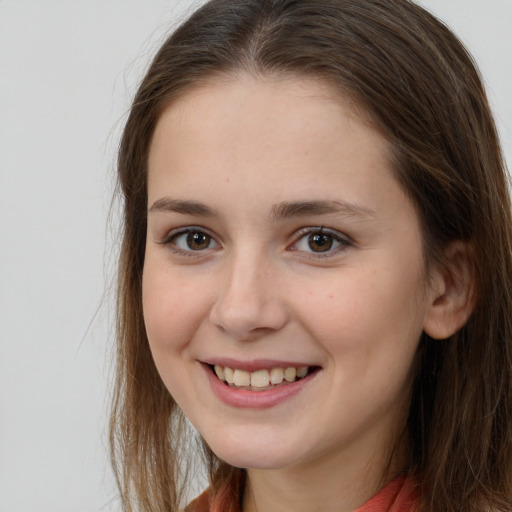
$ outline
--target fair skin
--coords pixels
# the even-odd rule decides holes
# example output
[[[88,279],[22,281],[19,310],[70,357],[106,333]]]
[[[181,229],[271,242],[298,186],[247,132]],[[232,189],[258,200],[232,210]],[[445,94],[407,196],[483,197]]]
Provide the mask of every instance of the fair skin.
[[[349,512],[363,504],[402,468],[403,461],[396,457],[384,478],[392,443],[403,428],[407,410],[413,361],[422,330],[441,337],[464,319],[447,314],[447,274],[433,269],[426,280],[420,227],[412,204],[393,176],[387,140],[321,82],[296,78],[265,78],[239,75],[201,85],[167,106],[159,121],[150,148],[148,175],[148,231],[143,280],[144,317],[151,350],[161,378],[183,411],[220,459],[248,470],[243,511],[316,511],[321,502],[323,511]],[[296,383],[265,387],[228,385],[214,375],[213,365],[262,374],[278,367],[309,368],[310,375]],[[295,391],[277,394],[288,386]]]

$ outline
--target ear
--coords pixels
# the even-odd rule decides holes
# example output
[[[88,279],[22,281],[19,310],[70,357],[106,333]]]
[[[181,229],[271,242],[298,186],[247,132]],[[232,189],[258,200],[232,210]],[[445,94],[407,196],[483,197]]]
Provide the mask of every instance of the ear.
[[[475,281],[472,260],[472,249],[469,243],[455,241],[450,244],[445,253],[445,262],[430,271],[429,288],[427,292],[428,300],[424,323],[424,332],[433,339],[445,339],[451,336],[463,327],[473,312],[475,301]]]

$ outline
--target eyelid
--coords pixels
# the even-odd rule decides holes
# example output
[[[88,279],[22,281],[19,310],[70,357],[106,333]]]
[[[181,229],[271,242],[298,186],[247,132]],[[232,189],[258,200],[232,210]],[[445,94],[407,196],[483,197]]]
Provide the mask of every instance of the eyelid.
[[[159,241],[157,243],[164,246],[169,246],[170,249],[177,254],[189,256],[199,256],[204,253],[213,249],[209,248],[202,250],[184,250],[172,244],[178,237],[192,233],[203,233],[210,237],[212,241],[216,244],[215,250],[221,247],[221,244],[217,241],[217,237],[209,230],[201,226],[184,226],[174,229],[169,232]]]
[[[337,230],[320,226],[312,226],[308,227],[304,227],[295,232],[293,236],[294,240],[292,244],[288,248],[287,250],[301,252],[307,255],[308,258],[325,258],[334,256],[350,247],[356,245],[355,241],[347,235]],[[337,248],[323,252],[303,251],[294,247],[304,238],[313,234],[324,234],[332,236],[332,238],[340,244]]]

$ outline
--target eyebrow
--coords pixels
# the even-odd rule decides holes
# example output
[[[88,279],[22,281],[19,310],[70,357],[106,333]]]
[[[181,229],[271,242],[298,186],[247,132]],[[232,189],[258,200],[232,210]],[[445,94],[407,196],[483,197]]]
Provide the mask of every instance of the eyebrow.
[[[298,216],[304,216],[330,214],[342,214],[351,217],[376,218],[376,213],[372,210],[356,204],[342,201],[337,201],[329,200],[327,201],[321,200],[319,201],[307,201],[285,202],[272,206],[271,217],[274,220],[285,219]]]
[[[331,214],[340,214],[351,217],[376,218],[376,213],[372,210],[356,204],[342,201],[328,200],[319,200],[317,201],[305,201],[283,202],[272,206],[270,216],[271,220],[283,220],[295,217]],[[200,202],[189,200],[181,200],[164,197],[154,202],[149,209],[149,213],[161,212],[166,213],[177,213],[187,215],[206,217],[210,217],[219,216],[218,212],[210,207]]]
[[[180,213],[181,214],[208,217],[216,216],[217,212],[213,209],[197,201],[172,199],[172,198],[165,197],[155,201],[149,209],[149,213],[160,212]]]

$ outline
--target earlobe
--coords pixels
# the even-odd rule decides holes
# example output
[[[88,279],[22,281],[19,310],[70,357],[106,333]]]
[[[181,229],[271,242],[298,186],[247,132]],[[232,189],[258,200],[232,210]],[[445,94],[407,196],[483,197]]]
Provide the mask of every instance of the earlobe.
[[[450,244],[446,251],[444,264],[433,270],[429,284],[427,308],[424,323],[424,332],[433,339],[445,339],[451,336],[463,327],[473,312],[475,301],[475,280],[471,244],[459,241]]]

